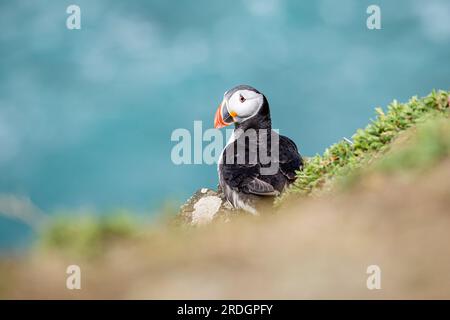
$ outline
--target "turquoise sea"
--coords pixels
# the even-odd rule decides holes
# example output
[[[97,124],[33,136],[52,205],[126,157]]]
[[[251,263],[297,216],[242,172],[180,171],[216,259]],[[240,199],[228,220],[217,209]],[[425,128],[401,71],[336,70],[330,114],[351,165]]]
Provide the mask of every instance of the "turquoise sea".
[[[153,215],[168,202],[181,203],[199,187],[216,187],[216,165],[175,165],[171,160],[171,133],[179,127],[192,131],[194,120],[203,121],[203,130],[212,126],[215,110],[226,90],[238,84],[250,84],[264,93],[269,100],[274,126],[297,142],[302,154],[313,155],[365,125],[374,114],[373,109],[378,106],[385,106],[394,99],[405,100],[414,95],[425,95],[434,88],[450,89],[450,2],[445,0],[342,0],[298,1],[294,0],[184,1],[52,0],[20,1],[0,0],[0,251],[26,247],[34,236],[26,217],[38,215],[101,213],[124,209],[144,215]],[[377,4],[381,10],[381,31],[366,28],[367,6]],[[72,3],[81,8],[81,30],[66,29],[67,8]]]

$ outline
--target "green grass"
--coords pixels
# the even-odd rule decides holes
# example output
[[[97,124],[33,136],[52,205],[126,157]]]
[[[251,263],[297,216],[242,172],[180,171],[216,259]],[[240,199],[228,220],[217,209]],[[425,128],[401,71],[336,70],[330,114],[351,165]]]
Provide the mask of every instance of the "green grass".
[[[417,131],[412,141],[396,152],[388,154],[376,165],[375,169],[379,171],[391,174],[395,172],[413,173],[417,171],[425,171],[433,166],[441,160],[450,157],[450,118],[431,118],[417,126]]]
[[[143,227],[134,215],[126,212],[99,216],[93,215],[84,215],[76,217],[68,215],[61,215],[54,218],[42,230],[40,234],[38,246],[42,249],[47,250],[58,250],[70,254],[77,254],[83,256],[94,256],[100,254],[105,247],[115,240],[120,239],[132,239],[139,235]]]
[[[413,97],[406,103],[401,103],[394,101],[389,105],[386,112],[379,108],[375,109],[377,116],[365,129],[360,129],[352,136],[353,144],[345,141],[341,141],[326,149],[323,155],[317,155],[309,159],[302,171],[297,172],[297,180],[282,196],[277,199],[276,204],[280,204],[287,198],[293,195],[308,195],[330,189],[335,178],[346,176],[358,169],[365,166],[384,153],[390,145],[402,132],[431,117],[449,116],[449,91],[433,91],[429,96],[422,98]]]

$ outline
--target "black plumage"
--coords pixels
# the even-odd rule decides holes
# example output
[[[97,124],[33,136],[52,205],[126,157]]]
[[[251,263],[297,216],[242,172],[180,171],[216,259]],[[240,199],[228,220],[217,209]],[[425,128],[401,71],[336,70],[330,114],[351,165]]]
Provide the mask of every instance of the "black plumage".
[[[227,199],[234,207],[256,214],[259,206],[265,200],[273,200],[273,197],[281,193],[285,187],[295,181],[297,170],[301,170],[303,162],[296,145],[292,140],[273,131],[271,123],[269,104],[265,96],[252,87],[246,86],[238,86],[225,93],[224,101],[240,90],[250,90],[261,96],[261,104],[253,115],[235,122],[234,136],[224,149],[218,164],[219,184]],[[270,167],[274,168],[270,174],[266,173]],[[278,156],[273,152],[278,145]],[[268,155],[268,159],[262,159],[264,155]]]

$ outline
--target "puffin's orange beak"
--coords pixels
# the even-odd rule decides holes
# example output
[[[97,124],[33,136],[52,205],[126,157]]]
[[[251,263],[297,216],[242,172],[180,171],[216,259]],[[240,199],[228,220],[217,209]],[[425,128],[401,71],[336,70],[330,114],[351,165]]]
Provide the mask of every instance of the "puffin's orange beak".
[[[232,123],[226,123],[223,118],[222,113],[222,103],[221,103],[218,108],[215,115],[214,124],[214,128],[222,128],[227,126],[231,124]]]

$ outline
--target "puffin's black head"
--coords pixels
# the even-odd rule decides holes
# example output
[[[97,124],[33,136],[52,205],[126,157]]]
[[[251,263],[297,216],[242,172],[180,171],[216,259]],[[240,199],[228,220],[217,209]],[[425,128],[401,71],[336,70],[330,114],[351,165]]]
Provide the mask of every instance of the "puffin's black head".
[[[254,88],[247,85],[239,85],[226,92],[225,92],[223,100],[218,108],[215,116],[214,127],[217,128],[221,128],[229,125],[235,122],[236,128],[240,127],[244,129],[249,128],[253,128],[257,129],[264,128],[270,128],[270,114],[268,102],[264,95]]]

